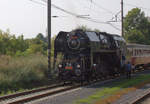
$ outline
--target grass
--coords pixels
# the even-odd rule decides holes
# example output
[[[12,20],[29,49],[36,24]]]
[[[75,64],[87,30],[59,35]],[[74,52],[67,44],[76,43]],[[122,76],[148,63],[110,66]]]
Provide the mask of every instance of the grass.
[[[25,57],[13,57],[2,55],[0,57],[0,95],[2,95],[12,93],[18,91],[22,91],[28,89],[29,89],[42,85],[47,84],[48,80],[47,75],[47,57],[40,54],[35,54],[37,55],[32,55]]]
[[[76,104],[94,104],[96,102],[97,102],[96,104],[103,104],[102,101],[103,103],[105,98],[105,102],[107,98],[112,97],[112,95],[113,95],[121,91],[121,93],[122,91],[125,95],[125,91],[123,92],[123,90],[128,89],[126,90],[130,91],[128,88],[132,87],[141,83],[143,83],[150,80],[150,75],[142,75],[140,76],[139,76],[135,78],[128,80],[129,79],[124,79],[118,82],[116,82],[112,83],[112,85],[108,87],[109,86],[103,86],[103,90],[100,90],[98,91],[94,94],[84,99],[79,99],[81,100],[76,101]],[[100,102],[102,103],[99,103]]]

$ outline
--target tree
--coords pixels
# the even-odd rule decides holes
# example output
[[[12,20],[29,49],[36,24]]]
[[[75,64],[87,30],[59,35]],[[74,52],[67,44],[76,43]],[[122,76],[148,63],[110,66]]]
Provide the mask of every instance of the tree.
[[[124,19],[124,26],[125,38],[127,41],[128,42],[133,43],[146,44],[150,44],[150,22],[149,22],[147,17],[145,17],[145,13],[140,10],[142,9],[136,8],[135,8],[130,11],[128,13]]]
[[[54,56],[54,43],[56,36],[56,35],[52,37],[51,40],[51,55]]]
[[[44,50],[43,49],[42,44],[31,44],[30,46],[26,51],[27,54],[31,54],[40,53],[44,54]]]
[[[36,37],[36,38],[45,42],[46,42],[46,39],[42,33],[39,33]]]

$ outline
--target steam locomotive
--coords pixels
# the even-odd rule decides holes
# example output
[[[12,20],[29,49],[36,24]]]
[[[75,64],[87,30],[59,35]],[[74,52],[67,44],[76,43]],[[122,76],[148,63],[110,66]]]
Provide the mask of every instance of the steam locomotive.
[[[92,79],[97,79],[109,76],[113,76],[122,72],[122,68],[121,68],[124,64],[124,57],[126,53],[126,43],[122,36],[111,34],[103,32],[88,31],[78,30],[73,30],[75,31],[67,32],[61,31],[56,37],[54,44],[54,66],[56,66],[56,62],[57,63],[57,67],[54,68],[58,69],[59,76],[59,78],[64,81],[79,81],[83,82],[84,80],[88,81]],[[60,56],[62,59],[58,64],[57,62],[57,57],[59,60]]]

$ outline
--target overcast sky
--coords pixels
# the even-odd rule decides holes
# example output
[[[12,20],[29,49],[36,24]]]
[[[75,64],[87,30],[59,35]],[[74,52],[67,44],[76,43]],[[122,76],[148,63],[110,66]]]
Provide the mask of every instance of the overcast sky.
[[[42,33],[46,36],[47,20],[47,8],[46,6],[34,3],[29,0],[0,0],[0,29],[4,31],[9,28],[12,34],[16,34],[17,36],[23,34],[24,34],[25,38],[30,38],[35,37],[38,33]],[[106,22],[111,20],[114,15],[118,13],[120,10],[120,1],[122,0],[92,0],[95,2],[91,4],[90,0],[52,0],[52,3],[64,9],[77,14],[80,15],[90,15],[90,18],[95,19],[100,22]],[[120,22],[112,24],[119,29],[117,29],[107,24],[100,23],[96,23],[80,19],[77,18],[63,12],[52,7],[52,15],[56,15],[60,17],[56,18],[52,18],[52,35],[56,35],[59,31],[69,31],[78,26],[79,25],[86,25],[91,28],[96,28],[102,31],[113,33],[120,34]],[[149,8],[150,1],[148,0],[124,0],[125,5],[124,6],[124,11],[125,9],[124,15],[126,15],[128,11],[135,7],[132,6],[128,4],[130,4],[135,5],[139,7],[144,7],[141,9],[145,12],[146,16],[150,16],[150,6]],[[41,0],[37,0],[35,1],[39,1]],[[120,16],[119,14],[118,19]]]

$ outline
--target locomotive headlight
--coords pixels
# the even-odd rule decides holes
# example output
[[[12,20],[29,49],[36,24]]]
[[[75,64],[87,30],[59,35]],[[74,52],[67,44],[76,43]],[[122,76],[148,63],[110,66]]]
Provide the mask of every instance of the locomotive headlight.
[[[77,68],[80,68],[80,65],[78,63]]]
[[[96,67],[96,64],[93,64],[94,67]]]
[[[62,68],[62,65],[60,64],[57,66],[60,68]]]

